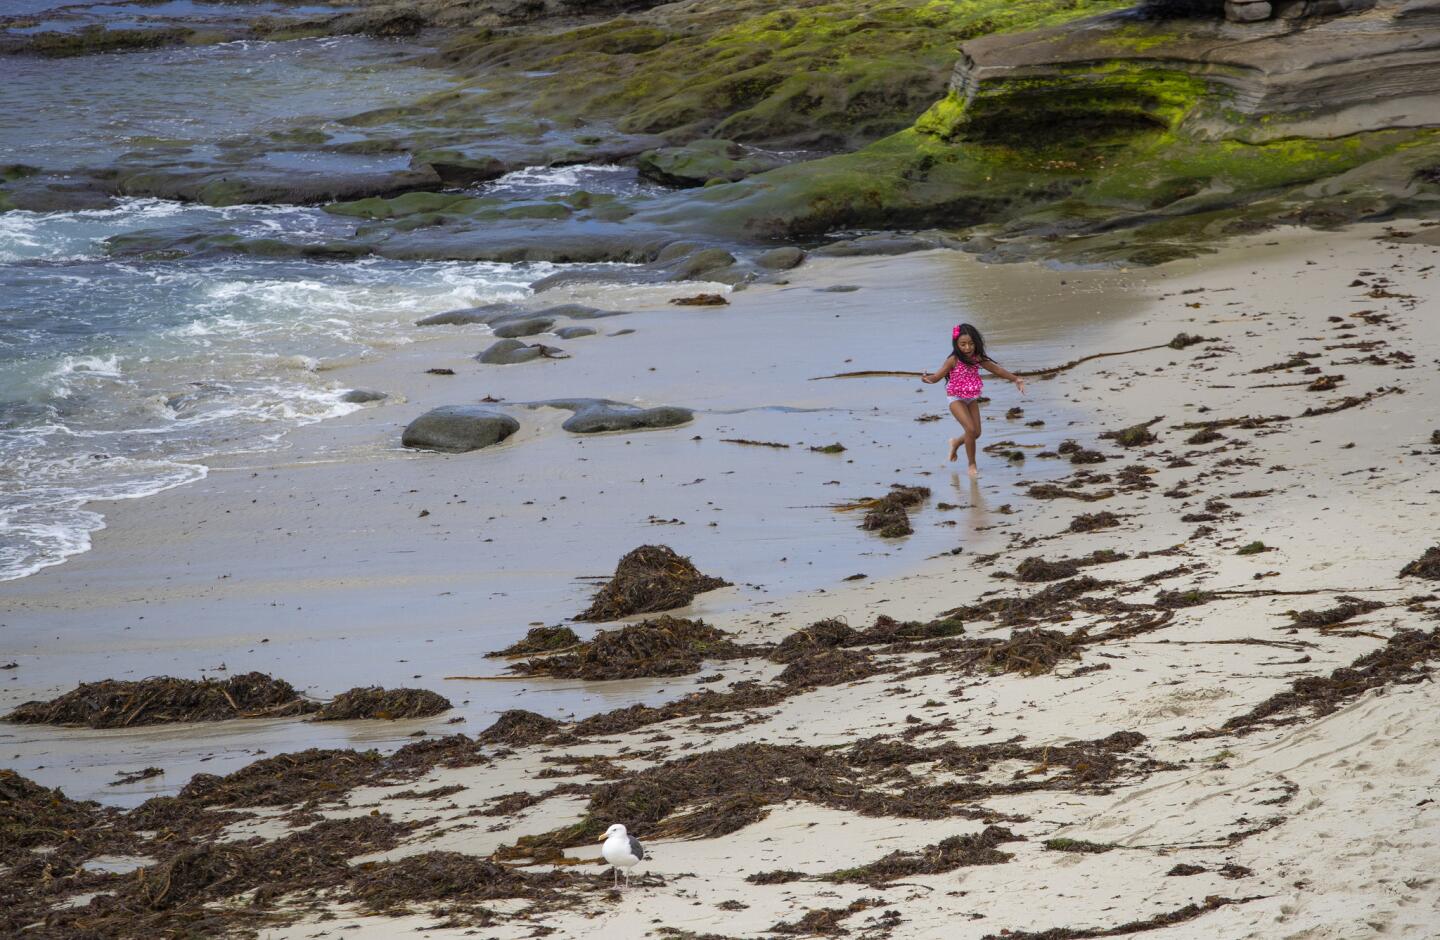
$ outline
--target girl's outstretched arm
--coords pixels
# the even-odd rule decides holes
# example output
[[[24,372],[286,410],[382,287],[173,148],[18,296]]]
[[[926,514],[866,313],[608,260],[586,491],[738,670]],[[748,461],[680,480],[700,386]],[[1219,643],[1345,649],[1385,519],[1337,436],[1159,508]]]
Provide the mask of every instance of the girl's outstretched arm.
[[[937,371],[929,374],[921,373],[921,380],[926,383],[931,384],[941,381],[944,378],[952,371],[956,364],[956,359],[953,354],[948,356]]]
[[[992,360],[987,359],[980,363],[986,370],[999,377],[1015,384],[1020,391],[1022,395],[1026,395],[1026,384],[1023,378],[1015,375],[1004,368]]]

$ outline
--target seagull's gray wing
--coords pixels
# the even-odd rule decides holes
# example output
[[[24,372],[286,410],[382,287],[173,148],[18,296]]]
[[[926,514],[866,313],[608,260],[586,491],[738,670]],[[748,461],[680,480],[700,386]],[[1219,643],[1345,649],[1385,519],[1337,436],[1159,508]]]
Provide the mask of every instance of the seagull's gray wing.
[[[644,850],[640,842],[634,836],[629,836],[629,845],[631,853],[639,860],[643,860],[645,856]]]

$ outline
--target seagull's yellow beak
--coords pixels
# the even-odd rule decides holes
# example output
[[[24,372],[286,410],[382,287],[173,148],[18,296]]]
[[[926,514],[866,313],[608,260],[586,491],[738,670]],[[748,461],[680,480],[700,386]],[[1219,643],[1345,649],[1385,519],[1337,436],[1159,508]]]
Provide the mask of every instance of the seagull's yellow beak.
[[[598,843],[602,843],[608,840],[608,835],[602,835],[597,841]]]

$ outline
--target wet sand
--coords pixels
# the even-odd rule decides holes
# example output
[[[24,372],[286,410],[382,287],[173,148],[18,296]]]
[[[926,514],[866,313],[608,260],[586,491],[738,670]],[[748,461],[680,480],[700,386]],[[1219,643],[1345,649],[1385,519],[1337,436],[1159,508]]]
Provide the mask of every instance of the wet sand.
[[[458,685],[444,675],[497,675],[504,665],[482,655],[515,641],[533,623],[557,624],[584,608],[595,583],[581,578],[609,574],[620,555],[642,543],[667,543],[736,587],[701,596],[690,614],[723,621],[764,620],[809,595],[841,589],[847,575],[894,576],[945,550],[993,551],[1012,522],[986,510],[1012,501],[1013,480],[1062,472],[1051,461],[1015,468],[990,455],[977,493],[943,461],[954,420],[916,423],[921,415],[946,415],[943,388],[906,379],[809,381],[859,367],[934,369],[943,357],[951,324],[965,318],[982,325],[997,356],[1015,368],[1055,365],[1092,349],[1169,339],[1131,320],[1167,275],[984,265],[953,251],[889,258],[815,259],[787,275],[790,284],[751,286],[720,308],[675,308],[667,300],[722,286],[593,287],[546,291],[530,301],[537,308],[574,301],[633,314],[585,322],[601,334],[570,341],[533,337],[566,349],[573,358],[510,366],[482,366],[470,357],[493,342],[485,326],[443,327],[374,361],[326,367],[337,386],[385,390],[391,398],[347,416],[292,432],[279,451],[212,462],[206,480],[141,500],[96,504],[107,517],[91,551],[4,587],[0,659],[20,666],[0,679],[0,709],[65,692],[82,681],[267,672],[321,699],[360,684],[433,688],[455,701],[472,732],[513,706],[562,718],[675,697],[688,681],[637,681],[597,687],[555,680]],[[382,728],[246,722],[218,731],[167,728],[135,729],[121,739],[65,730],[0,725],[0,747],[11,743],[14,769],[77,796],[129,804],[178,789],[194,770],[227,773],[263,753],[310,745],[395,747],[416,730],[442,728],[449,715]],[[520,433],[497,448],[455,456],[407,451],[398,445],[404,424],[433,406],[477,402],[488,395],[523,423]],[[1066,400],[1039,384],[1027,402],[998,379],[990,384],[989,439],[1051,448],[1089,415],[1084,399]],[[697,420],[678,429],[581,437],[559,430],[569,412],[508,404],[566,397],[593,397],[694,408]],[[882,492],[893,482],[924,483],[960,513],[920,512],[915,536],[880,540],[829,505]],[[170,767],[165,777],[112,789],[113,773],[138,761]],[[726,437],[788,443],[784,450],[724,443]],[[1002,417],[1016,403],[1044,428]],[[810,452],[835,441],[848,448],[838,456]],[[428,368],[453,368],[455,376],[429,376]]]
[[[404,415],[459,397],[415,375],[423,365],[463,367],[482,341],[441,339],[395,357],[408,399],[294,436],[287,463],[236,469],[116,513],[93,552],[16,586],[4,634],[25,636],[15,687],[58,689],[101,663],[152,673],[226,656],[228,668],[266,668],[322,693],[362,681],[413,682],[464,698],[472,734],[502,685],[512,707],[579,714],[701,687],[694,678],[585,684],[427,682],[436,674],[483,665],[480,653],[579,609],[587,593],[574,576],[603,573],[633,543],[664,540],[738,586],[703,596],[691,610],[749,643],[771,643],[827,617],[864,629],[879,614],[923,622],[966,604],[964,638],[1006,640],[1012,630],[976,605],[1046,588],[1012,579],[1025,558],[1081,558],[1106,549],[1129,557],[1082,569],[1104,582],[1054,620],[1024,620],[1077,644],[1050,669],[987,672],[917,647],[866,651],[871,677],[802,689],[774,706],[486,752],[488,762],[355,789],[320,807],[329,820],[381,815],[419,825],[398,848],[355,861],[383,861],[448,849],[479,858],[574,822],[611,788],[691,760],[814,748],[854,762],[856,742],[923,749],[898,761],[867,812],[841,807],[848,791],[796,789],[724,837],[649,836],[644,884],[615,895],[578,881],[563,905],[526,916],[524,901],[498,900],[483,935],[759,936],[828,908],[852,935],[914,937],[1083,936],[1147,923],[1182,938],[1430,936],[1440,895],[1430,873],[1440,862],[1432,790],[1440,752],[1429,726],[1440,696],[1418,660],[1341,694],[1328,714],[1304,703],[1247,719],[1268,698],[1437,624],[1436,583],[1398,573],[1434,543],[1440,322],[1429,288],[1436,248],[1384,241],[1380,225],[1344,232],[1247,238],[1214,258],[1129,275],[983,267],[949,254],[802,267],[790,289],[742,291],[721,311],[644,313],[614,321],[636,335],[575,342],[577,359],[475,380],[469,394],[521,398],[618,393],[597,388],[601,344],[634,341],[627,396],[706,408],[691,428],[578,442],[550,431],[468,458],[403,456],[390,449]],[[985,434],[1050,447],[1066,437],[1107,457],[1093,466],[1029,457],[1018,470],[991,456],[975,486],[940,460],[948,427],[912,418],[941,411],[937,391],[906,380],[800,381],[844,369],[907,368],[962,303],[1014,368],[1201,334],[1206,343],[1094,361],[1034,385],[1023,403],[996,383]],[[463,937],[478,928],[417,901],[408,917],[376,917],[339,901],[262,937]],[[874,494],[892,482],[923,483],[934,491],[909,540],[883,542],[822,507],[841,498]],[[1008,829],[1002,858],[865,885],[840,876],[897,851],[930,858],[945,838],[978,836],[988,824]],[[20,751],[45,783],[95,780],[78,754],[98,733],[35,733]],[[1286,611],[1327,609],[1350,594],[1386,605],[1326,630],[1298,627]],[[719,444],[727,436],[798,443],[861,442],[842,457]],[[90,624],[89,652],[51,657],[62,622]],[[1155,419],[1155,443],[1125,448],[1100,433]],[[776,672],[773,663],[707,663],[725,684]],[[234,839],[291,832],[268,811],[227,831]],[[1027,484],[1049,481],[1103,500],[1030,499]],[[1071,518],[1105,509],[1121,517],[1116,527],[1072,534]],[[567,842],[577,878],[599,875],[598,849]],[[209,728],[129,735],[137,767],[147,738],[216,738]],[[540,798],[519,812],[475,818],[518,790]],[[716,809],[700,786],[663,821]],[[1019,312],[1055,318],[1043,296],[1074,312],[1067,334]],[[843,407],[845,412],[718,412],[772,405]],[[1194,422],[1218,421],[1219,439],[1190,444]],[[209,522],[226,510],[255,513],[243,529]],[[746,877],[787,868],[799,879],[759,885]],[[1042,430],[999,417],[1017,402]],[[849,295],[807,292],[833,282],[863,285]],[[1329,392],[1306,388],[1320,374],[1344,376]],[[358,655],[336,657],[334,635],[348,636]],[[172,637],[186,623],[195,642],[181,649]],[[150,633],[122,630],[143,612]],[[649,513],[687,524],[651,527]]]

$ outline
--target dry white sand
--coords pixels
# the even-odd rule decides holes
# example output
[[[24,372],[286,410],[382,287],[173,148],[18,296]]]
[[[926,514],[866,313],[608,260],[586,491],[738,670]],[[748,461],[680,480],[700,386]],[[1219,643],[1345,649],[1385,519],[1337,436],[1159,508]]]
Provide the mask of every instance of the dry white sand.
[[[1435,248],[1382,242],[1376,225],[1348,233],[1249,238],[1213,258],[1135,275],[984,268],[952,254],[817,264],[797,272],[795,289],[842,281],[865,286],[852,294],[745,291],[720,313],[649,313],[618,321],[641,332],[599,342],[651,342],[619,385],[643,400],[725,409],[778,403],[847,408],[837,417],[703,416],[693,429],[577,443],[548,430],[492,454],[421,459],[388,449],[400,420],[392,404],[305,435],[286,463],[225,474],[115,514],[93,553],[16,585],[5,633],[34,643],[33,670],[62,624],[84,624],[85,650],[46,681],[57,686],[100,663],[187,662],[265,635],[282,647],[238,662],[305,682],[318,667],[328,689],[352,683],[333,646],[376,660],[371,675],[394,685],[399,650],[429,677],[521,633],[471,629],[496,569],[509,579],[499,608],[550,623],[576,609],[584,590],[555,591],[573,573],[598,573],[649,529],[644,514],[686,517],[661,537],[742,587],[706,596],[692,611],[747,640],[770,641],[824,617],[926,619],[994,590],[1035,590],[991,577],[1029,556],[1077,556],[1108,547],[1133,557],[1086,571],[1136,589],[1121,597],[1142,604],[1159,588],[1321,593],[1242,595],[1179,610],[1164,630],[1094,646],[1050,674],[882,676],[808,692],[720,730],[679,721],[564,747],[526,747],[483,767],[437,771],[414,783],[352,792],[325,813],[433,820],[390,857],[444,848],[486,856],[505,843],[580,819],[584,796],[556,796],[502,821],[466,815],[498,795],[596,779],[538,777],[547,757],[609,755],[624,769],[747,743],[837,745],[923,726],[912,743],[1061,745],[1133,730],[1147,739],[1138,752],[1167,766],[1100,792],[1035,791],[978,801],[1024,840],[1001,846],[1013,859],[875,887],[810,879],[760,887],[744,876],[784,868],[818,876],[982,829],[979,820],[868,817],[799,801],[771,807],[766,818],[722,839],[652,840],[640,871],[659,877],[624,894],[592,893],[579,908],[480,930],[492,937],[553,936],[758,936],[809,911],[878,899],[841,921],[855,936],[974,938],[1066,926],[1102,930],[1222,899],[1235,901],[1165,928],[1170,938],[1432,937],[1440,920],[1434,790],[1440,766],[1434,683],[1392,685],[1346,701],[1334,714],[1246,734],[1178,740],[1217,727],[1306,676],[1327,676],[1406,628],[1433,629],[1435,605],[1400,603],[1435,587],[1397,573],[1436,541],[1437,452],[1428,439],[1440,422],[1440,308],[1428,289]],[[955,317],[954,308],[909,303],[958,290],[1001,352],[1029,342],[1045,362],[1165,341],[1180,330],[1217,339],[1209,345],[1094,361],[1032,387],[1025,416],[1048,421],[1036,435],[990,408],[987,435],[1050,444],[1065,436],[1114,456],[1095,473],[1143,462],[1156,486],[1093,503],[1030,500],[1016,484],[1083,469],[1033,458],[1017,471],[991,457],[977,486],[934,460],[948,429],[910,419],[938,407],[903,380],[799,381],[845,368],[906,368]],[[959,511],[916,513],[917,534],[901,546],[879,541],[814,506],[897,482],[924,482]],[[472,937],[418,907],[411,918],[365,917],[338,905],[324,923],[311,916],[265,937]],[[483,523],[493,509],[455,509],[431,532],[413,518],[443,493],[523,495],[522,468],[535,514]],[[1394,386],[1358,407],[1235,431],[1205,446],[1186,444],[1182,421],[1300,413]],[[513,400],[608,391],[567,379],[591,352],[522,375],[496,393]],[[694,687],[690,680],[592,685],[535,710],[603,707]],[[1338,630],[1290,632],[1285,610],[1328,607],[1344,592],[1390,604]],[[812,443],[853,441],[854,466],[807,452],[749,450],[715,442],[728,436]],[[603,475],[575,483],[579,455],[672,484],[664,500]],[[1332,392],[1306,391],[1300,370],[1251,373],[1300,350],[1344,382]],[[1096,434],[1159,416],[1157,444],[1125,452]],[[1065,534],[1073,514],[1104,509],[1126,516],[1119,529]],[[461,367],[472,346],[437,341],[410,361]],[[147,606],[169,620],[140,643],[114,632]],[[1075,305],[1075,329],[1045,348],[1054,321],[1039,296]],[[405,388],[405,415],[456,396],[419,381]],[[994,767],[983,780],[1051,779],[1047,763]],[[437,801],[386,798],[397,790],[459,783],[466,789]],[[580,506],[581,486],[607,489],[627,515]],[[1046,850],[1055,837],[1116,845],[1103,855]],[[172,633],[191,617],[197,652],[178,652]],[[201,528],[225,509],[251,513],[247,522]],[[686,496],[676,483],[738,478]],[[1006,635],[987,620],[972,622],[969,636]],[[1182,514],[1219,514],[1206,535]],[[380,545],[404,545],[423,557],[380,556]],[[664,754],[634,757],[661,731]],[[41,744],[64,755],[67,736],[52,732]],[[691,344],[694,316],[717,319]],[[726,510],[710,532],[706,499]],[[1141,578],[1183,565],[1189,570],[1152,583]],[[1350,315],[1364,309],[1389,316],[1376,324]],[[480,554],[487,531],[503,547]],[[1182,862],[1204,872],[1169,877]],[[1256,539],[1267,552],[1235,554]],[[872,577],[843,585],[851,569]]]

